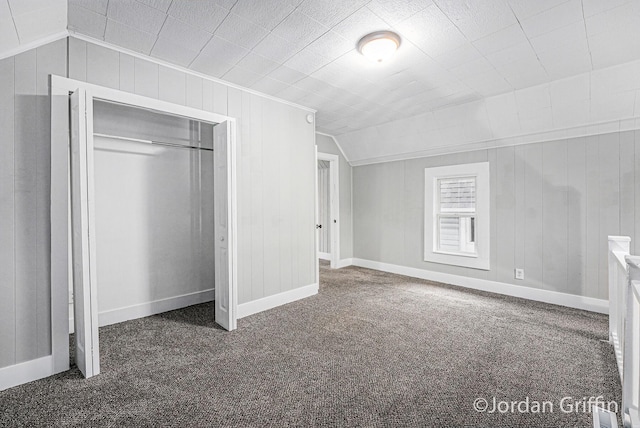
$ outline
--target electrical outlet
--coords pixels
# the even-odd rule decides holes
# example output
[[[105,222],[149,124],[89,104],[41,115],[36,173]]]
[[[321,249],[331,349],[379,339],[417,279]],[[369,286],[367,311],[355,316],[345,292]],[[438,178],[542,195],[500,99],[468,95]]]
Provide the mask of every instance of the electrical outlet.
[[[515,268],[515,279],[520,280],[524,280],[524,269]]]

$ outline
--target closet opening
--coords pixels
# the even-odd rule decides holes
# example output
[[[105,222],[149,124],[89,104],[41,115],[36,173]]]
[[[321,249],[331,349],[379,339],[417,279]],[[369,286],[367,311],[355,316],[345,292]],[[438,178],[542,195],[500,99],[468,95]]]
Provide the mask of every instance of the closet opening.
[[[55,144],[52,128],[52,204],[55,194],[61,194],[62,171],[66,170],[67,239],[52,237],[52,287],[59,287],[65,278],[59,263],[53,266],[54,256],[67,255],[66,283],[69,296],[69,329],[75,333],[75,361],[86,378],[100,373],[98,328],[108,325],[215,300],[215,309],[210,316],[226,330],[235,330],[237,298],[235,247],[235,156],[233,119],[211,113],[59,78],[58,83],[70,93],[69,101],[67,165],[53,165],[54,161],[64,163],[63,144]],[[62,226],[62,204],[55,209],[52,205],[52,222]]]

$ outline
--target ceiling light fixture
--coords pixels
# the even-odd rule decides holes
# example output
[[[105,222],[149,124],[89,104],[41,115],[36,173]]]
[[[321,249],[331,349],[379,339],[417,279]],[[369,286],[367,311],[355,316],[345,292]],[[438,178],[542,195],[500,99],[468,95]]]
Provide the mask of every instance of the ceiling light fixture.
[[[400,47],[401,39],[399,35],[390,31],[377,31],[366,35],[360,39],[357,45],[358,51],[364,56],[372,61],[380,63],[392,57],[397,49]]]

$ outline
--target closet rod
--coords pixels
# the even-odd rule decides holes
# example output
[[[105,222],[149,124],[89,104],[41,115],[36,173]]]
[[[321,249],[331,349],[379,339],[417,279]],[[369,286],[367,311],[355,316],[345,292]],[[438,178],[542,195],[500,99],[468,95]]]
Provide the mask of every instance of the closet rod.
[[[189,145],[184,145],[173,143],[164,142],[127,137],[111,135],[98,133],[94,133],[94,136],[128,141],[156,145],[187,149],[209,151],[214,152],[213,148],[208,148]]]

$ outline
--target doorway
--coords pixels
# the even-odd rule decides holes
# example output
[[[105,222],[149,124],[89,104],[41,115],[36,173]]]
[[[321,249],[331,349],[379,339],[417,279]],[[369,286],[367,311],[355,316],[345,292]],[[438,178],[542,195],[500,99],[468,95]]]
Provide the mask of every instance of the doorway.
[[[117,253],[117,247],[96,252],[96,209],[109,207],[108,198],[97,198],[96,190],[105,191],[110,185],[104,175],[104,162],[114,162],[113,154],[117,153],[121,163],[125,159],[130,163],[128,171],[140,171],[140,156],[155,157],[153,163],[145,162],[157,183],[144,182],[147,187],[152,185],[196,193],[196,198],[183,198],[189,207],[176,206],[160,188],[152,195],[140,186],[141,180],[132,180],[127,201],[129,205],[140,205],[139,195],[147,195],[149,200],[145,221],[138,221],[138,227],[127,224],[128,231],[114,231],[113,236],[140,234],[146,220],[156,222],[155,233],[170,228],[171,237],[146,236],[146,241],[154,243],[147,251],[146,262],[154,262],[153,271],[162,270],[163,257],[168,263],[176,263],[176,255],[182,256],[181,271],[197,276],[200,283],[209,282],[211,289],[215,288],[215,321],[226,330],[236,329],[237,287],[236,240],[235,122],[232,118],[59,77],[52,75],[52,93],[70,94],[70,133],[71,163],[69,164],[69,141],[55,143],[52,137],[52,229],[57,226],[70,233],[52,235],[52,287],[58,288],[73,282],[76,363],[86,378],[100,373],[99,352],[98,282],[97,271],[104,260],[97,258]],[[112,130],[100,124],[99,133],[94,132],[95,109],[129,118],[133,116],[154,116],[155,125],[150,127],[152,135],[135,135],[141,128],[137,126],[127,130],[127,120],[111,121]],[[131,262],[124,270],[149,279],[148,271]],[[171,281],[167,273],[155,273],[155,279],[165,288]],[[169,224],[183,217],[186,211],[193,218],[182,218],[183,224],[171,228]],[[128,248],[140,258],[146,251]],[[56,328],[56,337],[62,337],[62,328]],[[176,130],[183,132],[182,136],[171,135]],[[53,310],[62,311],[61,305],[54,306]],[[52,136],[55,117],[52,110]],[[188,237],[180,236],[181,232],[191,233]],[[66,259],[67,271],[61,265]],[[183,180],[179,184],[168,180]],[[96,149],[100,152],[97,164]]]
[[[316,164],[317,187],[316,191],[317,197],[317,255],[318,259],[330,261],[331,268],[337,268],[340,258],[339,227],[340,229],[339,216],[339,156],[325,153],[317,153],[317,166]]]

